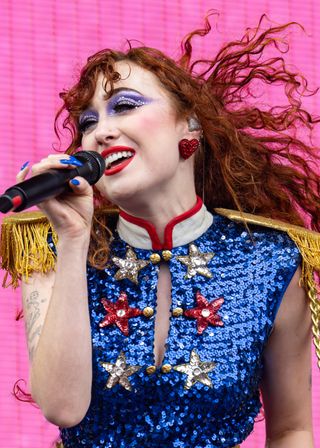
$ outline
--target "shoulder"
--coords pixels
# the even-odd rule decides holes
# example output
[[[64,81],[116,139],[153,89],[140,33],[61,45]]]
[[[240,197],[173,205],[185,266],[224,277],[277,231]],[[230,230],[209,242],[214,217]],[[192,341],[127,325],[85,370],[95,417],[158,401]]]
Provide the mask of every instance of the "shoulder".
[[[245,224],[246,225],[253,225],[276,230],[287,233],[290,235],[300,235],[310,239],[316,241],[320,242],[320,233],[313,231],[301,226],[294,225],[289,223],[274,219],[258,215],[251,214],[229,209],[220,208],[216,208],[215,211],[218,215],[223,216],[232,221]]]
[[[6,272],[2,286],[10,286],[17,287],[23,276],[27,281],[29,276],[36,272],[44,274],[54,269],[56,258],[55,248],[58,238],[51,224],[46,215],[39,211],[31,211],[17,213],[4,217],[1,227],[0,250],[0,267]],[[99,226],[103,228],[108,227],[112,231],[115,227],[118,215],[118,210],[114,207],[106,207],[96,210],[93,220],[93,228],[99,232]]]
[[[253,220],[244,219],[244,216],[237,213],[231,210],[221,209],[216,209],[217,214],[214,215],[214,232],[221,233],[221,243],[233,253],[235,252],[245,257],[254,257],[256,263],[263,263],[270,266],[272,264],[278,267],[291,265],[291,269],[296,268],[301,262],[301,257],[300,252],[295,243],[290,237],[284,229],[274,226],[263,225],[259,219]]]
[[[222,209],[215,209],[216,213],[233,222],[245,224],[250,229],[269,229],[276,233],[286,235],[289,241],[293,242],[302,257],[302,270],[299,269],[293,277],[286,291],[282,315],[280,314],[281,328],[286,328],[286,323],[290,323],[295,316],[299,320],[302,315],[302,310],[307,316],[305,294],[306,292],[311,311],[312,323],[312,330],[319,368],[320,368],[320,337],[319,333],[320,321],[319,292],[319,285],[316,279],[316,274],[320,275],[320,233],[309,230],[305,228],[280,221],[260,216],[253,215],[232,210]],[[307,323],[305,326],[308,330],[308,318],[305,319]],[[305,292],[299,287],[303,285]]]
[[[296,225],[265,217],[222,208],[218,208],[214,211],[220,216],[222,216],[236,223],[241,223],[249,229],[254,232],[256,236],[271,235],[272,232],[275,235],[287,235],[287,241],[292,241],[298,249],[302,257],[304,262],[311,266],[315,270],[320,271],[320,233]]]

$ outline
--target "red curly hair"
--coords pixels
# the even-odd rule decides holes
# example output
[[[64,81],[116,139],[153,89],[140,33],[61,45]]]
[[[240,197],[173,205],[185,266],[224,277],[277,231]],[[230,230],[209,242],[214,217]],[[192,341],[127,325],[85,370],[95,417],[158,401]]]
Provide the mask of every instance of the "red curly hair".
[[[61,115],[67,113],[62,125],[71,132],[72,140],[66,152],[74,153],[81,143],[81,134],[78,124],[79,115],[89,104],[95,90],[97,78],[101,72],[105,77],[111,95],[114,84],[121,78],[114,65],[119,61],[129,61],[153,73],[159,80],[175,104],[178,116],[182,118],[196,115],[202,127],[204,139],[195,161],[196,189],[199,196],[203,196],[207,207],[211,211],[218,207],[235,209],[277,219],[302,226],[306,217],[312,229],[320,231],[320,179],[311,162],[319,162],[318,149],[311,144],[312,131],[320,118],[313,116],[302,107],[301,97],[314,94],[308,88],[306,79],[301,75],[288,69],[282,56],[288,51],[283,34],[290,26],[301,26],[293,22],[278,26],[270,26],[265,30],[261,29],[265,16],[261,18],[257,28],[247,30],[241,40],[226,43],[213,59],[192,61],[192,40],[197,36],[206,36],[211,30],[209,15],[205,21],[205,27],[191,32],[182,43],[182,55],[177,62],[155,49],[146,47],[133,48],[130,44],[127,52],[121,52],[108,49],[100,51],[89,58],[81,72],[79,82],[70,89],[59,94],[65,103],[57,114],[55,125],[56,133]],[[105,266],[108,254],[106,214],[97,211],[93,223],[92,242],[89,252],[89,262],[99,268]],[[257,107],[254,87],[257,82],[283,89],[286,104],[270,107]],[[274,47],[278,56],[267,57],[265,52]],[[302,140],[297,136],[302,130],[306,138]]]

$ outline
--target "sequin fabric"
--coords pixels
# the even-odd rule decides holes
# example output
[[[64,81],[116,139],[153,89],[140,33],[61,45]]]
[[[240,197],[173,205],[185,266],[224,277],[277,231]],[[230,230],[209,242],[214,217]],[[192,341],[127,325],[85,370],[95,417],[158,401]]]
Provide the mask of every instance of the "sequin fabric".
[[[103,272],[89,267],[87,272],[89,288],[93,351],[93,380],[91,405],[83,421],[75,427],[60,430],[65,448],[87,447],[148,448],[229,448],[242,442],[252,430],[255,418],[260,410],[259,387],[262,371],[262,355],[283,295],[300,261],[300,255],[294,244],[285,233],[251,225],[251,237],[243,226],[215,214],[212,226],[200,237],[192,242],[201,253],[215,253],[206,263],[212,277],[199,274],[188,275],[188,267],[176,257],[187,257],[190,252],[190,244],[173,248],[171,259],[167,261],[172,277],[172,310],[178,307],[184,310],[196,308],[198,291],[209,302],[223,298],[218,314],[223,325],[209,325],[199,334],[197,330],[197,320],[180,313],[171,316],[163,368],[149,368],[155,364],[153,350],[155,314],[142,314],[130,320],[129,334],[125,335],[116,325],[100,327],[106,313],[101,298],[116,302],[123,291],[127,294],[129,306],[143,310],[147,307],[155,310],[159,265],[150,263],[138,272],[138,284],[127,278],[118,281],[115,276],[119,268],[111,261]],[[128,247],[116,236],[112,244],[112,256],[125,259]],[[138,259],[148,261],[153,250],[133,249]],[[208,316],[208,310],[204,309],[203,316]]]

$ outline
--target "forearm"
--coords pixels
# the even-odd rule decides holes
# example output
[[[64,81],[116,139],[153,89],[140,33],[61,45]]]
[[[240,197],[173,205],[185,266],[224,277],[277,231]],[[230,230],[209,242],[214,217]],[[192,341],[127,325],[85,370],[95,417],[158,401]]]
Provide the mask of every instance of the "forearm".
[[[266,448],[302,448],[300,447],[307,448],[314,448],[313,436],[311,431],[303,430],[295,430],[297,431],[291,430],[293,431],[288,431],[283,434],[272,439],[268,439],[266,443]]]
[[[47,418],[56,424],[67,426],[74,425],[85,412],[90,401],[92,373],[91,360],[91,343],[87,293],[86,264],[88,242],[85,238],[70,243],[58,242],[57,249],[58,256],[56,268],[55,281],[48,309],[39,341],[32,360],[31,373],[31,388],[33,396]]]

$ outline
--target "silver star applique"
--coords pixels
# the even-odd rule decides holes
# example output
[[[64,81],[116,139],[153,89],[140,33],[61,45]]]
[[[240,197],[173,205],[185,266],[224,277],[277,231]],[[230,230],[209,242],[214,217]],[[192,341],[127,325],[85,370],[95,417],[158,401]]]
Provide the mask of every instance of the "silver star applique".
[[[120,268],[116,273],[114,277],[117,280],[129,279],[131,281],[136,284],[138,284],[138,277],[139,271],[149,264],[151,262],[148,260],[142,260],[138,259],[133,249],[129,247],[126,252],[126,256],[124,260],[118,257],[113,257],[112,260],[114,264]]]
[[[119,384],[125,388],[126,390],[131,391],[132,387],[129,381],[128,377],[132,375],[142,368],[139,366],[131,365],[127,365],[125,355],[123,351],[121,351],[115,363],[103,362],[100,363],[106,371],[110,373],[110,375],[106,384],[105,388],[111,389],[113,387],[117,384]]]
[[[211,380],[207,374],[213,370],[216,364],[213,362],[205,362],[201,361],[199,356],[193,348],[190,355],[190,362],[185,364],[181,364],[173,367],[173,369],[179,372],[187,375],[187,379],[185,383],[184,388],[188,390],[196,383],[199,382],[209,387],[213,387]]]
[[[196,245],[190,243],[189,248],[189,256],[176,256],[177,260],[187,266],[187,273],[185,278],[190,278],[198,274],[202,275],[211,279],[213,275],[207,266],[208,262],[213,258],[214,254],[213,252],[205,253],[201,253]]]

